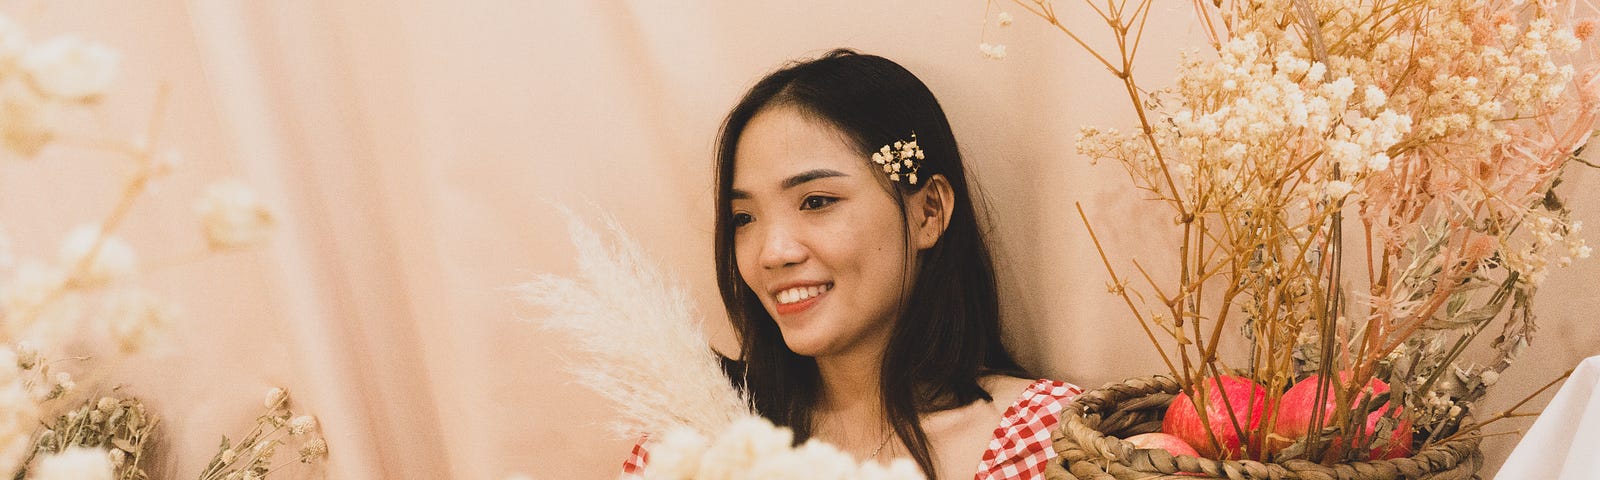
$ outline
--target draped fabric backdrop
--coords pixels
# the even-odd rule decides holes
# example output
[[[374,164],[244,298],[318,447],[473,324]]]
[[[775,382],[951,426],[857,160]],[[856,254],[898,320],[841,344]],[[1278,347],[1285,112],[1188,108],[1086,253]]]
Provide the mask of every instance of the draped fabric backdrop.
[[[303,409],[319,414],[331,446],[328,478],[500,478],[519,471],[543,479],[612,478],[632,441],[605,433],[615,410],[562,371],[569,340],[537,330],[508,288],[538,272],[575,272],[559,204],[586,216],[612,214],[693,293],[718,349],[735,349],[716,296],[711,257],[712,145],[719,122],[747,85],[784,62],[846,45],[897,60],[925,80],[943,103],[986,202],[1000,269],[1008,341],[1024,365],[1042,375],[1090,386],[1160,371],[1162,365],[1118,299],[1106,293],[1106,275],[1071,205],[1080,201],[1115,259],[1141,258],[1148,265],[1172,264],[1172,220],[1164,207],[1139,200],[1119,165],[1091,163],[1074,153],[1076,131],[1087,124],[1127,128],[1134,123],[1119,84],[1061,33],[1011,7],[1017,23],[982,37],[983,1],[506,1],[206,0],[134,2],[76,0],[63,2],[7,2],[12,14],[36,33],[74,31],[123,51],[122,78],[106,107],[113,125],[142,123],[159,84],[173,88],[163,143],[186,151],[186,168],[161,186],[161,196],[188,199],[210,178],[233,173],[259,189],[281,213],[282,228],[266,248],[164,270],[149,279],[185,307],[170,350],[121,362],[110,373],[167,417],[168,477],[191,478],[214,452],[217,435],[246,430],[268,385],[287,385]],[[20,255],[49,253],[68,227],[56,217],[103,215],[116,185],[103,166],[54,150],[45,158],[5,170],[0,208]],[[1498,411],[1600,349],[1593,292],[1600,266],[1592,260],[1555,272],[1540,294],[1537,344],[1498,384],[1484,411]],[[1148,82],[1170,76],[1177,49],[1200,45],[1187,2],[1162,0],[1150,27],[1139,74]],[[140,206],[124,235],[132,244],[162,246],[146,258],[199,245],[186,200],[156,200]],[[1578,219],[1600,226],[1597,172],[1580,170],[1567,184]],[[1515,442],[1515,435],[1486,439],[1491,473]],[[1006,60],[986,60],[976,47],[981,40],[1009,46]],[[1080,32],[1103,33],[1087,11],[1073,17]],[[1509,421],[1493,432],[1528,425]]]

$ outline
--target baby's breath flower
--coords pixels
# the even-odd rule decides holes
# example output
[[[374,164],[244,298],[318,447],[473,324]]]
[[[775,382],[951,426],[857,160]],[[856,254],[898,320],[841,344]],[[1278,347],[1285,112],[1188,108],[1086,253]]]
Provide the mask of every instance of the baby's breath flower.
[[[118,237],[111,235],[102,235],[98,225],[86,224],[77,227],[71,232],[63,243],[58,254],[60,264],[69,269],[75,269],[93,252],[93,259],[81,276],[71,279],[79,285],[87,287],[101,286],[107,283],[132,276],[136,270],[136,262],[132,247]],[[98,251],[93,250],[98,241],[99,245]]]
[[[1355,87],[1355,83],[1348,77],[1342,77],[1326,85],[1327,91],[1332,98],[1336,99],[1336,103],[1342,103],[1353,94]]]
[[[980,50],[986,58],[997,60],[1004,59],[1006,55],[1006,46],[1002,44],[996,44],[982,43],[978,46]]]
[[[113,81],[119,61],[119,54],[102,45],[88,42],[72,36],[64,36],[49,40],[28,50],[20,59],[19,65],[39,89],[50,95],[67,100],[81,100],[103,94]]]
[[[1369,111],[1377,111],[1383,108],[1387,101],[1387,95],[1380,89],[1372,85],[1368,85],[1363,94],[1363,106]]]
[[[61,269],[37,261],[23,261],[12,274],[12,278],[6,283],[6,287],[0,294],[0,308],[6,312],[8,320],[21,318],[26,314],[42,308],[52,292],[64,286],[66,280],[65,274]]]
[[[119,289],[107,296],[106,323],[112,338],[116,340],[121,351],[125,353],[134,353],[142,350],[170,324],[174,315],[174,308],[148,292],[137,288]]]
[[[68,372],[57,372],[54,378],[57,388],[64,393],[72,392],[77,386]]]
[[[1014,19],[1013,19],[1012,15],[1007,12],[1000,12],[997,17],[999,26],[1004,27],[1008,26],[1012,24]]]
[[[1334,180],[1326,183],[1322,191],[1333,200],[1341,199],[1348,195],[1354,187],[1348,182],[1340,180]]]
[[[1383,152],[1378,152],[1369,159],[1367,163],[1367,167],[1369,170],[1377,172],[1386,170],[1389,166],[1391,162],[1390,156]]]
[[[1326,72],[1326,66],[1320,62],[1313,62],[1307,71],[1306,80],[1313,83],[1320,83],[1325,78]]]
[[[223,180],[208,186],[204,196],[195,204],[195,210],[202,218],[203,231],[212,249],[221,250],[245,247],[262,240],[276,223],[275,217],[256,196],[255,192],[241,182],[234,180]]]

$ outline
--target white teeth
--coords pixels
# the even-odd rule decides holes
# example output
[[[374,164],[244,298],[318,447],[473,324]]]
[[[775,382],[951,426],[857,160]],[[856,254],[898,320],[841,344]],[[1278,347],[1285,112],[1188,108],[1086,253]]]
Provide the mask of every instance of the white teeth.
[[[818,285],[816,286],[791,288],[780,292],[775,296],[779,304],[787,304],[799,302],[819,295],[831,289],[830,285]]]

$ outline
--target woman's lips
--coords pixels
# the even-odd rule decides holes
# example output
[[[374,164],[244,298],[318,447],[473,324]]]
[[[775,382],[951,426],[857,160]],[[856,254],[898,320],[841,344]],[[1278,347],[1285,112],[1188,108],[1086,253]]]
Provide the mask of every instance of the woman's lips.
[[[785,304],[775,302],[775,310],[778,315],[788,316],[800,313],[807,310],[813,306],[820,300],[826,297],[832,292],[831,288],[817,295],[811,297],[797,302]]]

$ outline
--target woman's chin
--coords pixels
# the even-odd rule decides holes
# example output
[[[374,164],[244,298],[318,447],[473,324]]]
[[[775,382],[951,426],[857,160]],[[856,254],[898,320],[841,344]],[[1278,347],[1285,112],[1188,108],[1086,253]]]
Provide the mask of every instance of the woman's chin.
[[[791,351],[799,355],[809,357],[815,357],[827,354],[827,346],[825,342],[810,338],[793,338],[804,336],[784,334],[785,343]]]

